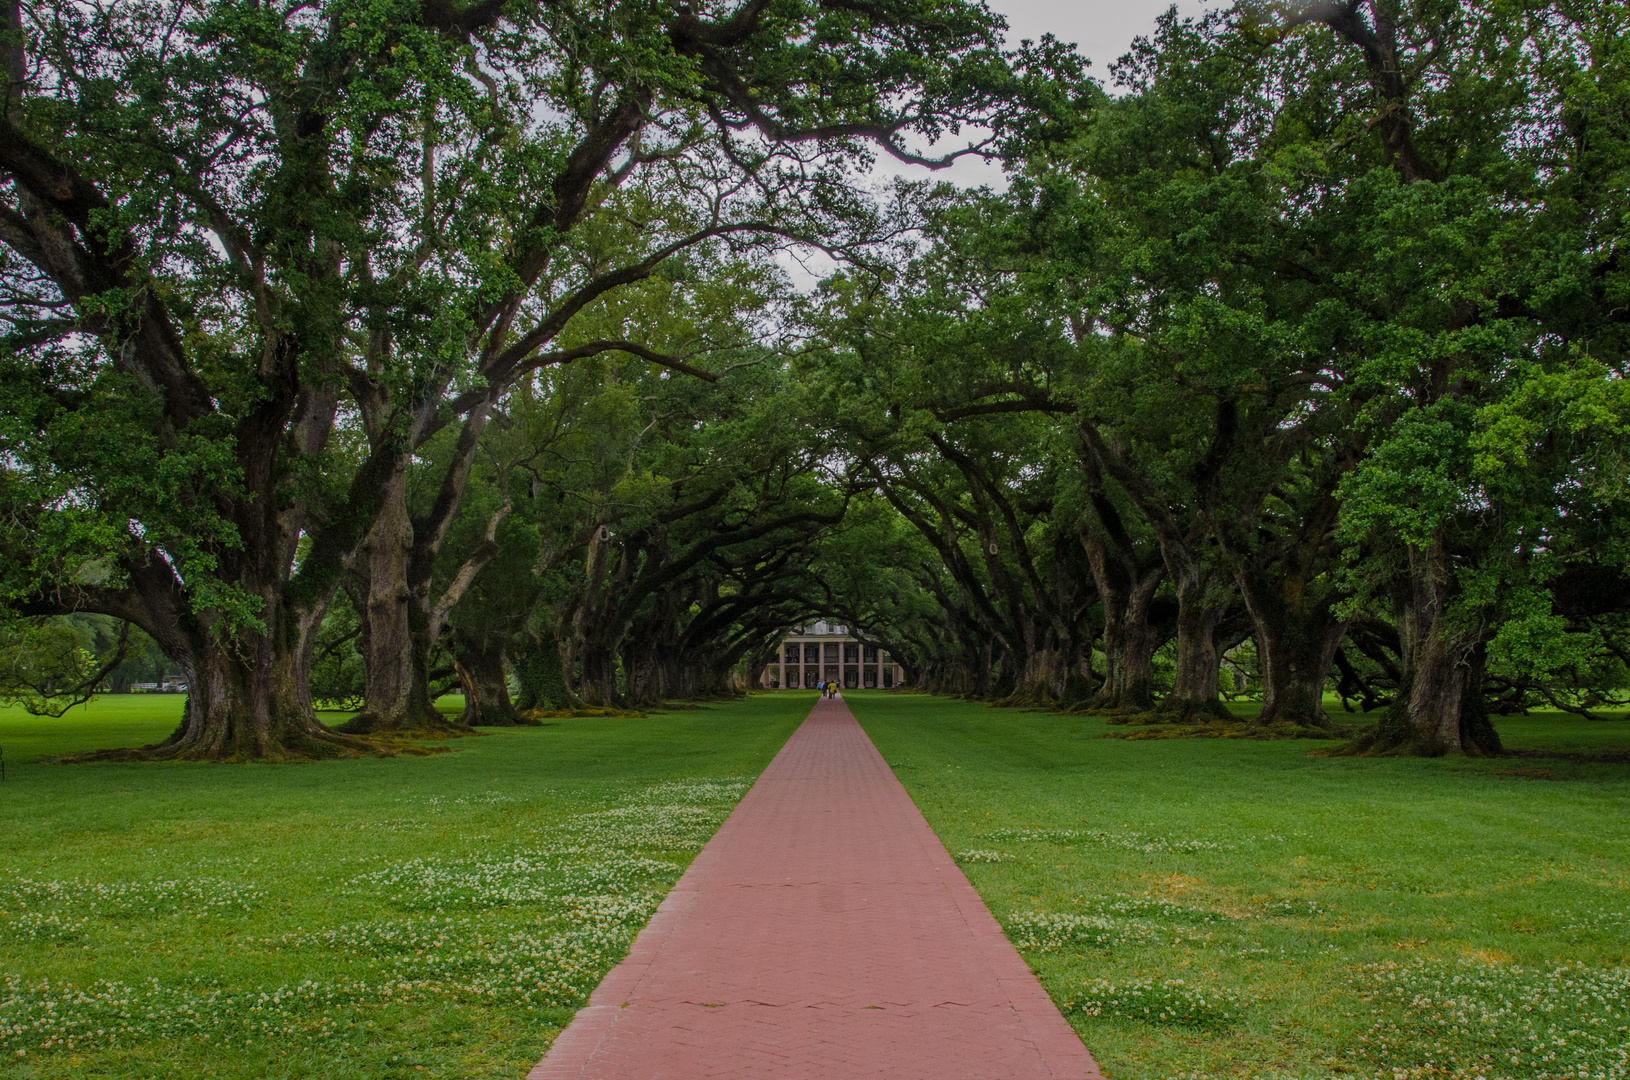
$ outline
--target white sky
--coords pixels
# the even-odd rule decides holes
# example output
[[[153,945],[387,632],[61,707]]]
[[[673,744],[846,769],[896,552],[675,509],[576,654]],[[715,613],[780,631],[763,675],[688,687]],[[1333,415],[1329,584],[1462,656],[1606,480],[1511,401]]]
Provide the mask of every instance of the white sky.
[[[1133,38],[1153,32],[1157,17],[1172,5],[1172,0],[986,0],[992,10],[1006,19],[1010,28],[1006,39],[1010,47],[1025,39],[1038,40],[1047,32],[1064,41],[1076,43],[1079,52],[1091,61],[1089,72],[1108,88],[1110,81],[1109,65],[1130,49]],[[892,177],[898,175],[949,180],[963,186],[976,186],[982,183],[1000,187],[1003,181],[998,167],[969,157],[946,170],[932,170],[904,165],[891,159],[880,162],[875,174]],[[1201,0],[1177,0],[1176,5],[1182,16],[1199,16],[1208,6]]]
[[[1109,65],[1129,50],[1133,38],[1153,32],[1156,18],[1170,6],[1173,0],[986,0],[993,11],[1005,17],[1009,25],[1008,44],[1015,45],[1022,39],[1038,40],[1046,33],[1077,45],[1079,52],[1091,61],[1090,74],[1109,86]],[[902,164],[889,157],[879,161],[872,174],[880,183],[898,175],[918,179],[947,180],[967,188],[984,184],[1003,188],[1002,172],[996,165],[969,157],[942,171]],[[818,252],[801,259],[784,251],[779,260],[798,286],[805,289],[834,268],[833,264]],[[1181,15],[1198,16],[1209,6],[1202,0],[1175,0]],[[1217,6],[1222,0],[1212,0],[1211,6]]]

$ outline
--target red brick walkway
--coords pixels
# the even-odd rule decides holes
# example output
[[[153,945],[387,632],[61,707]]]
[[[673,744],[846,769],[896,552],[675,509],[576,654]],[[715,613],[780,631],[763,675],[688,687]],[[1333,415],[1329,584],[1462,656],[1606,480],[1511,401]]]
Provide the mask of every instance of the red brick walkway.
[[[691,1080],[720,1077],[1018,1080],[1099,1077],[1090,1057],[841,700],[821,700],[670,893],[623,963],[610,972],[528,1080]]]

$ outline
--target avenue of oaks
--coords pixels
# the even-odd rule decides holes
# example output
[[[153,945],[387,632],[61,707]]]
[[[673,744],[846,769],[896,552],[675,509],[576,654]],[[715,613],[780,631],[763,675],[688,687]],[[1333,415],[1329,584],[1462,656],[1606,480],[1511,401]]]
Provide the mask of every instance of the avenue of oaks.
[[[4,695],[55,712],[144,663],[188,684],[185,718],[169,741],[129,755],[236,760],[382,752],[399,735],[524,722],[538,709],[629,707],[739,692],[791,627],[824,616],[854,627],[922,689],[1187,725],[1226,719],[1223,692],[1260,692],[1264,729],[1327,732],[1326,689],[1383,719],[1347,746],[1350,753],[1497,753],[1490,714],[1542,705],[1594,716],[1630,692],[1626,334],[1630,326],[1630,11],[1608,1],[1247,3],[1191,21],[1169,14],[1117,64],[1095,69],[1055,40],[1004,46],[1001,21],[974,2],[812,0],[588,8],[516,1],[335,0],[299,7],[210,0],[191,4],[7,6],[7,109],[0,121],[0,386]],[[1002,162],[1003,190],[869,179],[879,155],[933,169],[967,153]],[[785,269],[818,251],[831,273],[811,286]],[[340,729],[320,722],[317,704],[360,708]],[[461,686],[464,716],[443,718],[433,700]]]

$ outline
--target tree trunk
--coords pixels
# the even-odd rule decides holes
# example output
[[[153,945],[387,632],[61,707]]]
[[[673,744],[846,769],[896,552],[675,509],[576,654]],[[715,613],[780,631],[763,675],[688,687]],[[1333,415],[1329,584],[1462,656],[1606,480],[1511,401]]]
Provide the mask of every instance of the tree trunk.
[[[1019,674],[1017,688],[1003,703],[1014,705],[1067,706],[1089,699],[1092,691],[1089,663],[1084,663],[1078,648],[1071,641],[1054,639],[1050,634],[1048,639],[1027,657]]]
[[[1216,631],[1222,612],[1205,602],[1203,586],[1179,590],[1176,647],[1176,668],[1172,690],[1161,702],[1158,712],[1168,718],[1180,721],[1233,718],[1220,699],[1220,655],[1216,646]]]
[[[568,707],[573,703],[565,679],[559,644],[548,637],[527,642],[524,650],[512,658],[520,688],[519,708],[524,711],[537,710],[556,710]]]
[[[510,698],[502,648],[484,647],[461,641],[455,647],[455,665],[465,694],[465,706],[460,722],[468,727],[537,725],[538,721],[523,719],[515,710]]]
[[[626,639],[622,651],[624,686],[620,697],[625,706],[634,709],[654,707],[664,701],[697,696],[688,682],[693,662],[678,644],[672,626],[664,632],[644,635],[633,641]]]
[[[1324,687],[1348,623],[1330,617],[1328,611],[1322,609],[1302,616],[1286,614],[1275,620],[1258,623],[1256,639],[1262,674],[1264,703],[1257,722],[1261,724],[1287,723],[1304,727],[1331,728],[1334,724],[1323,708]]]
[[[1103,649],[1106,662],[1105,683],[1083,708],[1090,712],[1146,712],[1154,707],[1152,669],[1154,634],[1150,622],[1150,605],[1164,573],[1158,566],[1137,573],[1109,554],[1104,544],[1089,536],[1083,539],[1104,613]]]
[[[350,733],[439,731],[460,730],[463,726],[436,711],[429,692],[427,643],[428,611],[416,612],[408,577],[408,562],[413,546],[413,528],[406,505],[406,459],[402,460],[385,482],[380,511],[367,541],[368,594],[366,604],[366,682],[364,710],[341,728]],[[415,622],[424,623],[415,633]]]
[[[571,653],[575,666],[575,695],[585,705],[598,708],[621,708],[625,703],[617,681],[618,659],[622,643],[630,630],[630,621],[619,612],[622,589],[627,587],[628,553],[620,548],[613,559],[612,544],[604,540],[590,541],[585,557],[586,588],[571,617]]]
[[[675,697],[682,699],[710,699],[739,697],[739,691],[732,682],[733,666],[712,663],[699,659],[694,659],[683,664],[681,670],[676,673]]]
[[[1309,597],[1307,575],[1290,574],[1275,566],[1261,566],[1231,552],[1234,573],[1250,617],[1261,669],[1264,703],[1257,722],[1262,725],[1287,724],[1298,727],[1329,729],[1335,725],[1323,707],[1323,689],[1348,623],[1337,618],[1332,610],[1337,598],[1331,594]]]
[[[1499,756],[1504,747],[1489,719],[1481,688],[1486,668],[1486,643],[1473,633],[1451,626],[1446,616],[1453,579],[1448,556],[1440,542],[1410,549],[1409,602],[1398,627],[1404,652],[1404,677],[1397,697],[1375,730],[1344,746],[1340,753],[1357,756]]]
[[[1022,668],[1019,672],[1015,689],[1003,703],[1011,705],[1034,705],[1049,706],[1057,702],[1066,664],[1062,660],[1057,649],[1047,644],[1031,651],[1024,660]]]
[[[648,648],[631,648],[624,651],[623,661],[626,689],[623,696],[625,702],[632,708],[645,708],[655,706],[664,700],[678,695],[674,691],[669,665],[665,663]]]
[[[584,643],[579,659],[580,669],[578,680],[577,695],[586,706],[597,708],[621,708],[624,702],[617,685],[617,652],[595,640]]]
[[[166,741],[137,749],[110,750],[79,756],[73,760],[121,760],[298,761],[379,754],[380,746],[330,730],[318,721],[311,701],[310,676],[313,647],[327,602],[310,611],[292,611],[269,602],[268,633],[216,634],[191,617],[179,622],[184,629],[152,635],[189,684],[181,724]]]

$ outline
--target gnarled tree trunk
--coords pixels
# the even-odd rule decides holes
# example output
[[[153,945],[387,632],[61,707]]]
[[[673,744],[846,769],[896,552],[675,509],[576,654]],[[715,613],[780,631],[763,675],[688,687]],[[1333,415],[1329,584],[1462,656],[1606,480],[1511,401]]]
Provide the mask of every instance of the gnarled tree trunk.
[[[342,728],[351,733],[436,731],[463,727],[436,712],[428,686],[428,652],[424,625],[416,629],[415,622],[428,623],[427,612],[417,611],[407,569],[415,538],[406,503],[406,461],[405,456],[384,482],[380,512],[366,542],[366,564],[368,587],[365,610],[367,629],[365,640],[366,687],[364,709]]]
[[[380,753],[379,746],[332,731],[319,722],[311,701],[310,674],[316,635],[327,607],[326,599],[309,607],[278,603],[274,587],[259,591],[266,600],[265,633],[248,628],[219,632],[206,621],[184,612],[180,590],[142,581],[143,576],[174,582],[168,566],[136,572],[133,593],[145,594],[139,621],[187,680],[188,692],[181,722],[166,741],[137,749],[111,750],[80,756],[78,760],[129,760],[296,761]]]
[[[1264,725],[1285,722],[1306,727],[1332,727],[1333,723],[1323,707],[1324,689],[1347,623],[1324,612],[1282,614],[1278,619],[1258,621],[1256,632],[1256,642],[1261,666],[1264,703],[1257,722]]]
[[[539,721],[523,719],[516,711],[509,694],[503,648],[461,640],[454,645],[455,664],[465,696],[465,705],[460,722],[467,727],[536,725]]]
[[[564,709],[572,704],[558,643],[551,638],[545,637],[541,639],[523,640],[524,648],[510,657],[520,686],[518,706],[522,711]]]
[[[1427,546],[1410,548],[1409,601],[1398,626],[1404,653],[1403,681],[1396,699],[1374,731],[1342,747],[1341,753],[1359,756],[1495,756],[1504,752],[1501,741],[1489,718],[1481,687],[1486,667],[1486,642],[1474,633],[1450,623],[1447,610],[1454,577],[1447,553],[1440,541]]]
[[[1338,598],[1332,594],[1310,595],[1308,572],[1289,572],[1276,565],[1262,565],[1249,561],[1249,554],[1230,553],[1235,576],[1250,617],[1261,668],[1264,703],[1257,722],[1263,725],[1286,723],[1298,727],[1330,729],[1335,725],[1323,707],[1324,687],[1348,623],[1333,613]]]
[[[621,708],[625,703],[617,683],[617,651],[598,640],[589,640],[584,643],[579,655],[579,667],[577,679],[577,697],[587,706],[598,708]]]
[[[1186,604],[1180,589],[1177,620],[1176,659],[1173,687],[1161,702],[1157,712],[1174,720],[1232,718],[1220,699],[1220,673],[1221,657],[1216,645],[1216,629],[1223,612],[1192,596]]]
[[[1111,553],[1101,539],[1089,531],[1082,538],[1097,587],[1104,617],[1103,644],[1106,666],[1104,685],[1084,706],[1091,712],[1143,712],[1154,708],[1152,660],[1156,642],[1150,619],[1151,605],[1164,572],[1159,566],[1139,567],[1126,558]]]

